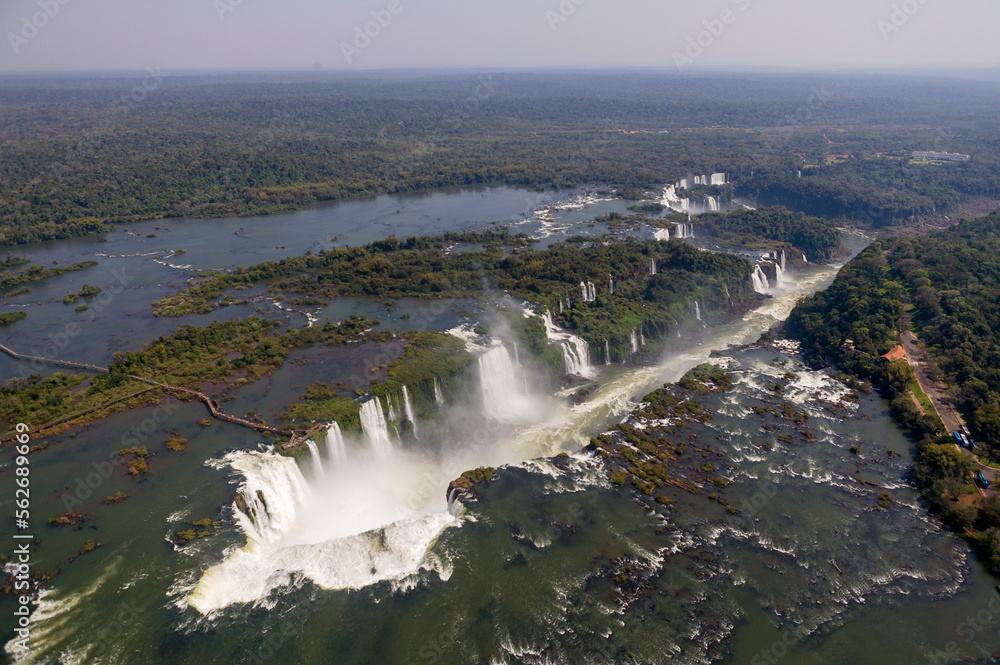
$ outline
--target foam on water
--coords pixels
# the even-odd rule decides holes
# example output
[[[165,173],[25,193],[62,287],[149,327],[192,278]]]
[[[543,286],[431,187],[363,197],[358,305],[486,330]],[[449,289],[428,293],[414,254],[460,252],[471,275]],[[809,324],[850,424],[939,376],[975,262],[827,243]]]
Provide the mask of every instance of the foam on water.
[[[427,477],[442,475],[434,466],[399,450],[375,463],[361,455],[328,472],[321,482],[308,483],[293,460],[274,453],[237,451],[209,464],[217,468],[230,468],[244,478],[240,490],[250,516],[234,506],[234,519],[246,536],[246,545],[227,552],[224,561],[206,571],[186,600],[190,606],[207,615],[234,604],[265,603],[270,593],[306,578],[326,589],[360,588],[382,581],[403,580],[424,570],[441,571],[441,560],[428,551],[445,527],[458,525],[458,518],[449,513],[443,496],[424,496],[419,488]]]

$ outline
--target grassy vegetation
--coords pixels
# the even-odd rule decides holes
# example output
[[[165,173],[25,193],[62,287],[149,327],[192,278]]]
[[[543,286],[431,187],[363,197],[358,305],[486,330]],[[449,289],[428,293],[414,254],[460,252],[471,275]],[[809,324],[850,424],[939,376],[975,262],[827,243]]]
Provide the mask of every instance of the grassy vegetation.
[[[281,333],[277,332],[278,323],[253,317],[247,319],[216,323],[204,328],[184,326],[171,335],[163,337],[135,352],[116,354],[108,373],[94,376],[55,374],[46,377],[38,374],[10,379],[0,390],[0,421],[9,427],[18,422],[29,422],[39,426],[66,421],[88,422],[122,410],[162,400],[163,391],[129,377],[134,375],[181,387],[196,387],[206,382],[232,381],[235,385],[254,380],[278,369],[292,349],[321,340],[325,333],[337,334],[336,326]]]
[[[0,313],[0,327],[4,327],[25,319],[27,318],[27,314],[22,311],[16,311],[14,312],[10,312]]]
[[[71,272],[81,271],[98,265],[98,261],[88,260],[70,266],[45,268],[39,265],[32,265],[27,269],[15,272],[5,271],[0,271],[0,290],[1,290],[39,281]],[[16,293],[23,294],[25,290],[19,289]],[[9,296],[14,294],[6,294]]]

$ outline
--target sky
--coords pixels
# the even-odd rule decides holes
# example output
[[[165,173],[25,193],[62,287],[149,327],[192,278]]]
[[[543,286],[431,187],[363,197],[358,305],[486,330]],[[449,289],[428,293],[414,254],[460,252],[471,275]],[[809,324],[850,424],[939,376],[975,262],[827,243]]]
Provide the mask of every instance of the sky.
[[[243,69],[353,70],[406,68],[659,67],[684,71],[702,67],[865,68],[947,66],[1000,66],[1000,52],[995,43],[996,26],[1000,24],[1000,3],[992,0],[87,0],[0,0],[0,71],[139,70]]]

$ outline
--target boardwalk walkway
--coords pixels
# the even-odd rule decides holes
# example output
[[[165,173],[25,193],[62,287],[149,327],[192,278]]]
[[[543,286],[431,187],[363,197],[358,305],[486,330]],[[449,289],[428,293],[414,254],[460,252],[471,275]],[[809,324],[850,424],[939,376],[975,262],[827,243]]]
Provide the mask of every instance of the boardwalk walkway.
[[[257,431],[285,434],[282,430],[222,412],[218,403],[205,393],[191,389],[173,386],[135,375],[129,375],[129,378],[170,392],[190,395],[196,397],[207,405],[212,416]],[[54,359],[42,358],[19,353],[0,343],[0,351],[18,360],[25,360],[44,363],[65,368],[104,373],[109,373],[108,368],[87,364]]]

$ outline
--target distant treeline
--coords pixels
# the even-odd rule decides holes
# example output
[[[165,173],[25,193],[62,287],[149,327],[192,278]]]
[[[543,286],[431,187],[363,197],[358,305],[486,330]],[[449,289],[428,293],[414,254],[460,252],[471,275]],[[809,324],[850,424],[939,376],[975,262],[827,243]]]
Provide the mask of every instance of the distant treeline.
[[[683,77],[607,72],[583,74],[393,77],[236,77],[162,78],[140,103],[127,101],[131,82],[125,79],[0,80],[0,246],[98,233],[112,223],[164,217],[213,217],[272,213],[350,197],[453,186],[504,185],[543,188],[596,184],[617,187],[633,196],[690,173],[728,172],[738,192],[817,215],[882,226],[941,216],[975,199],[1000,199],[1000,133],[990,84],[885,78],[827,78],[818,83],[813,77],[739,76]],[[970,163],[933,166],[908,164],[910,151],[924,147],[973,153]],[[813,97],[824,103],[804,120],[800,112]]]

